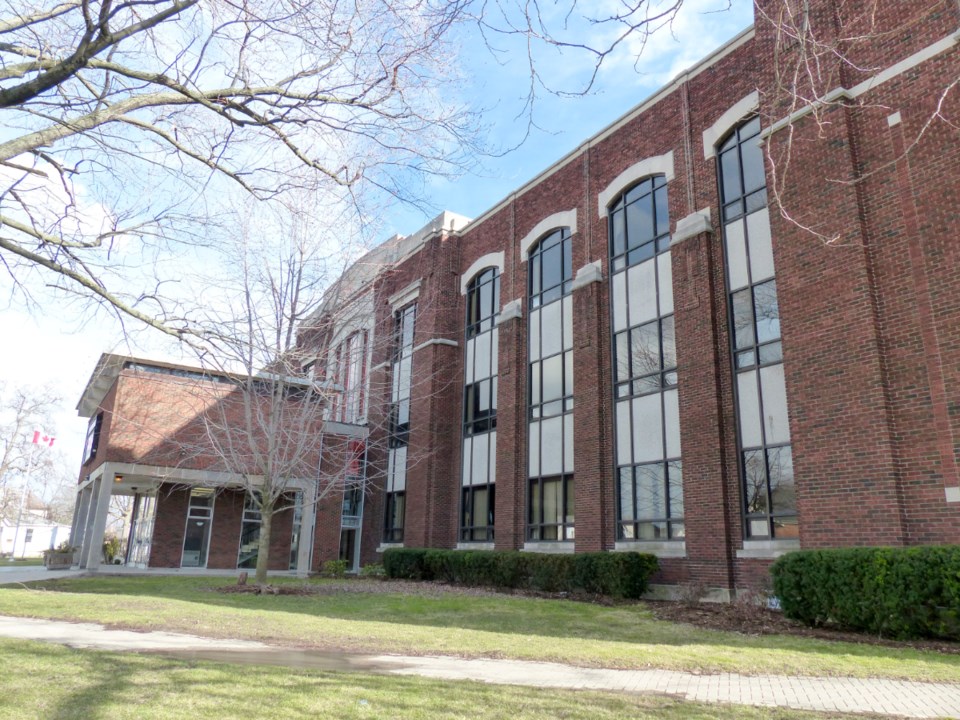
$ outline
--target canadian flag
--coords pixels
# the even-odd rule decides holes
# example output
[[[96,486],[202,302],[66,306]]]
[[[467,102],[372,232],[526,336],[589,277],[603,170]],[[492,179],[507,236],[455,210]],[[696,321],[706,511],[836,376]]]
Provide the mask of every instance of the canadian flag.
[[[39,430],[35,430],[33,435],[32,444],[42,444],[52,448],[56,438],[48,435]]]

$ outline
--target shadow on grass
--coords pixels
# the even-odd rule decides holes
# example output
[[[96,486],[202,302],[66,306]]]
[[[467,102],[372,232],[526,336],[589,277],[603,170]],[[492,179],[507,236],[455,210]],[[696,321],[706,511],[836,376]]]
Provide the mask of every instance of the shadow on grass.
[[[291,642],[289,634],[279,634],[266,622],[230,615],[228,611],[247,611],[363,623],[383,623],[398,626],[462,630],[635,645],[697,646],[722,650],[783,651],[827,657],[835,656],[880,661],[915,659],[960,675],[960,655],[781,635],[752,636],[697,628],[655,620],[642,604],[624,604],[610,607],[570,601],[505,595],[421,594],[340,592],[335,594],[299,595],[259,595],[216,592],[215,587],[234,584],[232,578],[135,576],[67,579],[43,582],[45,589],[72,593],[197,603],[209,609],[203,616],[212,617],[222,608],[226,625],[235,627],[235,637]],[[296,627],[304,621],[291,617],[289,621],[276,620],[274,626]],[[323,637],[312,638],[305,625],[302,641],[323,645]],[[114,621],[133,628],[137,621],[118,616]],[[148,611],[130,602],[129,613],[144,615]],[[98,621],[110,624],[110,613],[103,613]]]

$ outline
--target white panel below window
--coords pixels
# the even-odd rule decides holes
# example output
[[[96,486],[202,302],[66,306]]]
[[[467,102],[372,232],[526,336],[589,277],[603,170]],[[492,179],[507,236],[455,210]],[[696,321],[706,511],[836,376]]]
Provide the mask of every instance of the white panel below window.
[[[545,476],[561,474],[563,465],[563,438],[562,415],[541,421],[541,475]]]
[[[470,472],[472,463],[472,438],[469,437],[464,439],[462,447],[462,485],[466,486],[471,484]]]
[[[498,372],[498,360],[499,344],[498,329],[495,328],[490,332],[492,345],[491,356],[491,375],[496,375]]]
[[[757,389],[757,376],[756,371],[752,371],[737,374],[740,430],[741,436],[741,446],[746,447],[754,447],[762,445],[759,401]]]
[[[540,422],[532,422],[529,424],[528,443],[529,453],[528,474],[531,478],[540,475],[540,466],[539,462],[540,450]]]
[[[627,328],[627,309],[626,286],[626,273],[620,272],[613,275],[612,281],[613,289],[613,319],[614,331],[617,332]]]
[[[616,404],[616,426],[617,448],[617,465],[627,465],[632,463],[631,444],[631,418],[630,411],[631,403],[629,400],[621,401]]]
[[[659,393],[640,397],[633,400],[633,426],[634,462],[638,463],[654,461],[663,459],[663,436],[661,402],[661,397]]]
[[[783,364],[779,364],[761,368],[760,372],[763,406],[764,421],[767,444],[788,443],[790,440]]]
[[[490,458],[489,482],[494,484],[496,477],[496,470],[497,458],[496,454],[497,440],[497,431],[490,432]]]
[[[563,335],[563,341],[562,346],[564,350],[571,350],[573,346],[572,296],[568,295],[562,299],[562,313]]]
[[[562,301],[555,301],[541,308],[541,338],[542,358],[558,353],[562,350],[562,322],[561,317]]]
[[[678,398],[678,390],[670,390],[663,393],[664,415],[666,446],[666,457],[672,458],[681,456],[680,429]]]
[[[572,414],[566,414],[564,418],[563,435],[564,433],[563,466],[564,473],[574,473],[574,436],[573,432],[574,422]]]
[[[489,437],[486,433],[473,437],[472,468],[471,484],[485,484],[487,477],[487,471],[489,459]]]
[[[491,358],[491,336],[490,332],[484,332],[476,337],[474,340],[476,344],[475,371],[475,379],[480,380],[487,378],[491,375],[490,356]]]
[[[656,287],[655,282],[655,263],[654,258],[628,268],[628,292],[630,311],[630,324],[634,325],[654,319],[658,316]]]
[[[660,315],[668,315],[673,313],[674,309],[672,279],[672,264],[670,251],[661,254],[657,258],[657,265],[659,292],[659,309]]]
[[[772,249],[771,234],[768,209],[764,208],[749,215],[746,220],[749,249],[751,274],[751,280],[753,284],[774,277],[774,263]]]
[[[530,310],[530,330],[528,339],[529,353],[529,357],[530,361],[534,361],[540,359],[540,309]]]
[[[750,282],[747,267],[746,247],[744,233],[744,224],[741,218],[725,225],[724,230],[728,275],[731,292],[747,286]]]
[[[476,342],[475,338],[471,338],[466,341],[465,356],[465,384],[472,384],[475,378],[474,367],[475,348]]]

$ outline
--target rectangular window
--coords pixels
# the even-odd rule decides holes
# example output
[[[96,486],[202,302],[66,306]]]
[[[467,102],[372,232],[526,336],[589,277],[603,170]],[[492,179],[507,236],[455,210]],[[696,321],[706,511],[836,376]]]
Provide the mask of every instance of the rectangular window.
[[[83,462],[85,463],[94,458],[98,450],[103,422],[103,412],[100,412],[89,420],[88,425],[83,456]]]
[[[677,386],[678,382],[666,179],[656,175],[630,188],[613,203],[610,215],[611,233],[610,260],[614,291],[611,297],[614,335],[613,344],[618,502],[618,539],[660,541],[681,539],[685,537]]]
[[[799,537],[782,350],[779,307],[774,269],[769,216],[766,199],[763,153],[758,144],[760,125],[758,118],[753,118],[736,129],[720,148],[718,170],[724,210],[724,244],[738,421],[738,437],[745,534],[747,538],[767,539]]]
[[[415,332],[416,304],[412,304],[394,313],[394,343],[392,355],[392,383],[390,417],[390,428],[383,542],[398,543],[403,541],[405,506],[405,487],[410,426],[410,403],[412,379],[412,366]]]

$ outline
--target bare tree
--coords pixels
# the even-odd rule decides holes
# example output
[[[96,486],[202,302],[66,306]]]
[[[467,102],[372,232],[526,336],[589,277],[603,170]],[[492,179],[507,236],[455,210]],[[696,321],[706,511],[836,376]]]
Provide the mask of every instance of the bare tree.
[[[9,392],[0,385],[0,397],[3,403],[0,407],[0,517],[15,520],[25,492],[32,492],[39,497],[44,497],[47,481],[62,465],[62,458],[42,435],[34,440],[34,433],[51,428],[50,413],[59,403],[59,398],[49,390],[43,389],[15,388]],[[13,484],[19,480],[20,487],[17,491]]]
[[[147,4],[122,0],[66,0],[27,7],[9,3],[0,13],[0,116],[7,131],[0,145],[0,262],[26,293],[26,276],[37,271],[46,283],[96,301],[178,338],[193,330],[171,287],[177,270],[162,263],[188,246],[205,246],[208,226],[224,208],[216,200],[233,187],[262,199],[296,187],[354,200],[364,188],[415,201],[418,176],[457,171],[474,140],[475,120],[442,89],[451,78],[449,31],[462,17],[461,3],[390,0],[292,2],[169,0]]]

